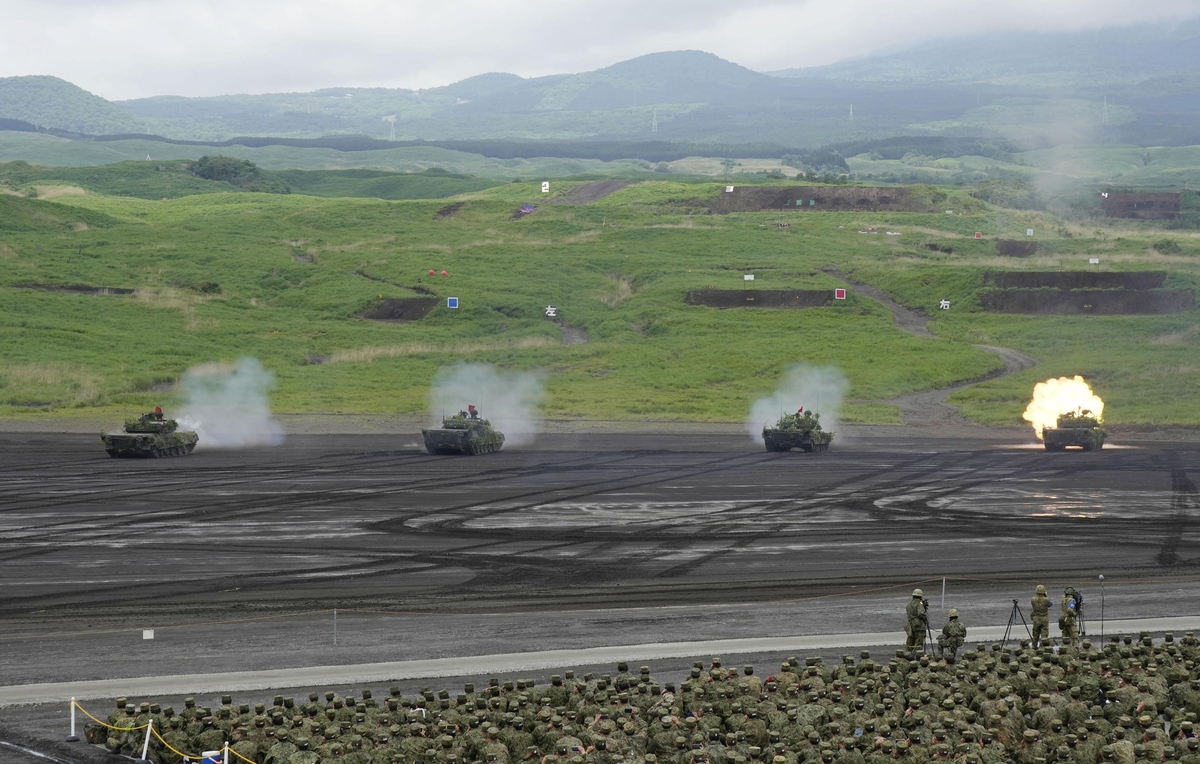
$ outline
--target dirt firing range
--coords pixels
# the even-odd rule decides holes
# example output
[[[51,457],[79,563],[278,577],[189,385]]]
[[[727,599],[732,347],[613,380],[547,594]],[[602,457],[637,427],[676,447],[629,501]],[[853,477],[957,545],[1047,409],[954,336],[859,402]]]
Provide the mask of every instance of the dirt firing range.
[[[200,451],[180,460],[112,461],[88,435],[0,435],[3,539],[0,554],[1,666],[8,683],[144,674],[150,655],[170,655],[169,673],[327,662],[328,617],[307,616],[273,626],[271,621],[171,629],[172,624],[195,624],[341,608],[375,613],[402,625],[332,662],[396,658],[399,643],[406,658],[461,654],[506,644],[506,632],[468,627],[511,613],[526,613],[511,639],[545,645],[568,634],[596,643],[620,643],[649,618],[659,639],[749,636],[757,619],[674,620],[667,615],[743,602],[764,614],[801,596],[837,595],[949,576],[953,590],[992,592],[1034,579],[1086,583],[1103,571],[1111,581],[1170,582],[1174,605],[1145,599],[1141,612],[1116,611],[1127,617],[1194,613],[1200,600],[1190,553],[1200,533],[1189,520],[1200,507],[1194,477],[1200,468],[1200,445],[1144,442],[1091,454],[1045,454],[1026,431],[931,440],[907,428],[843,428],[841,441],[826,455],[768,454],[742,434],[563,434],[543,436],[535,447],[474,458],[429,457],[412,435],[296,436],[277,449]],[[896,610],[887,602],[869,612],[846,611],[850,620],[811,618],[793,606],[787,628],[811,632],[895,629]],[[635,609],[578,635],[561,614],[599,609]],[[1003,617],[967,606],[966,616],[989,624]],[[158,628],[158,640],[144,645],[135,637],[141,628]],[[281,634],[294,649],[279,650]]]

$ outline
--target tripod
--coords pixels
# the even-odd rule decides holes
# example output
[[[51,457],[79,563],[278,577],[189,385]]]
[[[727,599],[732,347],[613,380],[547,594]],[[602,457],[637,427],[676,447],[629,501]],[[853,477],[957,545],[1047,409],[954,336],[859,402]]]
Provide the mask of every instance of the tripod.
[[[1027,621],[1019,607],[1017,599],[1012,599],[1012,608],[1006,629],[1002,640],[1001,647],[1005,647],[1010,638],[1012,628],[1019,618],[1027,633],[1028,637],[1032,640],[1032,634]]]

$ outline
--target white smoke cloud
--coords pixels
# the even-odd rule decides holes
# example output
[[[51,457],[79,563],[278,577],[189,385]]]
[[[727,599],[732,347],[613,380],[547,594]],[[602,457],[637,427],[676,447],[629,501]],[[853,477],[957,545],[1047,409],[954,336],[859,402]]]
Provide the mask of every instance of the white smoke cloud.
[[[775,423],[783,413],[795,413],[801,407],[820,415],[822,430],[833,432],[837,430],[842,402],[849,389],[849,382],[840,370],[833,366],[818,367],[807,364],[797,364],[787,370],[771,396],[758,399],[751,407],[746,425],[751,438],[762,444],[762,429]]]
[[[199,438],[198,448],[222,448],[233,449],[257,446],[273,446],[281,444],[285,437],[282,427],[271,415],[268,393],[275,385],[275,374],[268,372],[256,358],[243,357],[234,364],[204,364],[189,369],[182,378],[181,389],[184,402],[179,420],[181,427],[197,431]]]
[[[443,414],[451,415],[474,404],[491,425],[505,435],[505,446],[518,446],[531,443],[539,432],[542,420],[541,407],[545,394],[543,376],[539,374],[499,371],[492,364],[462,363],[441,368],[435,377],[430,391],[429,408],[431,427],[440,427]]]

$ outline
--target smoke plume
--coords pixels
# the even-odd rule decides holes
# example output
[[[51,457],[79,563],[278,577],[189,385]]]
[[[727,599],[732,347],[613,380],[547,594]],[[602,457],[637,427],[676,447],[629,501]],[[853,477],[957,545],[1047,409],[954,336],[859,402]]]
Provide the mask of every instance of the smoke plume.
[[[429,405],[431,427],[440,427],[443,413],[448,416],[467,408],[469,404],[474,404],[495,428],[505,435],[505,446],[518,446],[530,443],[535,439],[541,424],[541,407],[545,393],[542,375],[537,374],[499,371],[491,364],[462,363],[441,368],[435,377],[430,392]]]
[[[800,364],[788,368],[772,396],[758,399],[752,406],[746,424],[751,438],[757,442],[762,443],[761,429],[774,424],[783,413],[795,413],[801,406],[820,415],[822,430],[833,431],[837,429],[842,401],[849,388],[849,383],[840,370],[834,366],[817,367],[806,364]]]
[[[233,365],[212,363],[192,367],[182,376],[181,387],[184,402],[179,419],[181,426],[197,431],[199,438],[198,448],[224,448],[233,449],[256,446],[272,446],[281,444],[285,437],[282,427],[271,415],[268,393],[275,385],[275,375],[264,368],[256,358],[243,357]]]

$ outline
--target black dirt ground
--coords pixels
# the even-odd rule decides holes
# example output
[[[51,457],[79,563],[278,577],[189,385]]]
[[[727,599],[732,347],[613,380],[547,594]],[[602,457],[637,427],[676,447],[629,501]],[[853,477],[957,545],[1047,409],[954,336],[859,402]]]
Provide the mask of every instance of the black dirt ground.
[[[744,435],[687,432],[544,435],[533,448],[472,458],[428,456],[411,435],[294,436],[278,449],[206,451],[171,460],[117,461],[106,458],[95,436],[4,432],[0,437],[0,669],[5,684],[425,658],[606,644],[897,629],[908,588],[921,584],[938,599],[941,578],[969,624],[1002,623],[1011,597],[1027,598],[1035,583],[1080,585],[1096,615],[1098,572],[1107,575],[1108,618],[1200,614],[1196,477],[1200,470],[1200,444],[1117,441],[1099,453],[1046,454],[1030,437],[926,439],[905,428],[892,437],[844,432],[827,455],[769,454]],[[3,711],[0,738],[19,743],[28,728],[46,736],[66,723],[62,708]],[[339,643],[332,645],[332,608],[340,608]],[[141,628],[155,628],[154,641],[141,640]]]

